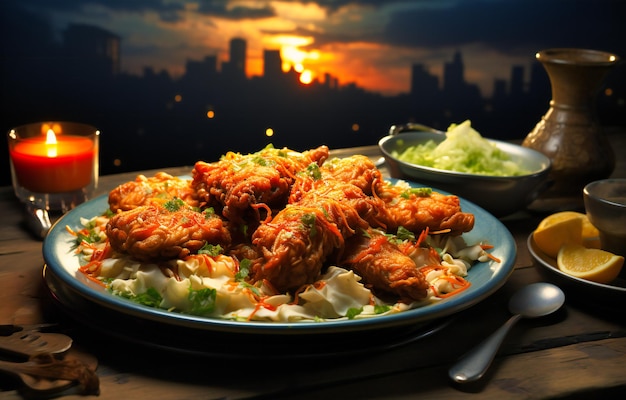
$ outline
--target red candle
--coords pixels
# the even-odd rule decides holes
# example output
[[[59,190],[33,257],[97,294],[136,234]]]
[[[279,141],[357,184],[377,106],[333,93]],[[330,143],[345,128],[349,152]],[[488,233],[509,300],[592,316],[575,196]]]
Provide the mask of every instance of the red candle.
[[[87,137],[60,134],[56,135],[51,129],[44,135],[19,140],[10,150],[10,154],[15,172],[20,185],[33,192],[42,193],[58,193],[79,190],[88,185],[92,180],[95,150],[93,141]]]

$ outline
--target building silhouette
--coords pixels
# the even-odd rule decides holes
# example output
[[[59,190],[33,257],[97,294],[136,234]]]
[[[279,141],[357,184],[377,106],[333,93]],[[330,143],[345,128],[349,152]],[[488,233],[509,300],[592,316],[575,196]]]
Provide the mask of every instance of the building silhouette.
[[[282,60],[280,50],[272,50],[266,49],[263,54],[264,54],[263,61],[264,59],[263,68],[263,77],[270,79],[280,79],[282,72]]]
[[[456,51],[454,55],[453,60],[444,64],[443,75],[443,91],[446,93],[453,93],[461,88],[465,87],[464,70],[464,65],[462,60],[462,56],[460,51]]]
[[[429,73],[424,64],[412,64],[411,76],[410,93],[416,96],[436,96],[440,90],[438,77]]]
[[[120,51],[120,37],[104,29],[95,26],[82,24],[70,24],[67,29],[63,32],[63,44],[66,57],[71,59],[75,66],[82,69],[81,74],[88,74],[99,77],[108,76],[114,76],[120,74],[120,64],[121,60]]]
[[[515,97],[520,97],[525,95],[524,67],[518,65],[514,65],[511,71],[510,96]]]
[[[241,38],[234,38],[230,40],[229,53],[230,57],[228,62],[222,63],[222,72],[227,78],[239,81],[246,79],[246,52],[247,44],[245,39]]]

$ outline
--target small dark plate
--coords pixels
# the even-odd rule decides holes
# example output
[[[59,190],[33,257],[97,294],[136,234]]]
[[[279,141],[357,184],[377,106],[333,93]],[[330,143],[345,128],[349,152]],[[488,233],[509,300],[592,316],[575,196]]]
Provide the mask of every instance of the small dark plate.
[[[544,254],[536,245],[531,233],[527,240],[528,249],[535,262],[539,265],[564,288],[575,292],[580,296],[586,297],[589,301],[602,302],[626,299],[626,280],[623,276],[624,272],[610,284],[602,284],[586,280],[569,275],[561,271],[557,265],[556,260]]]

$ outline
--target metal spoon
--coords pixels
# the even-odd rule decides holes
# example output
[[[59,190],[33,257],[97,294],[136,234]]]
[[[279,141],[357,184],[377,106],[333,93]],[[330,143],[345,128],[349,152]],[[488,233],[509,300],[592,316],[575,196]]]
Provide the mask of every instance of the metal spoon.
[[[487,370],[494,358],[503,340],[513,325],[522,317],[533,318],[547,315],[556,311],[564,304],[565,296],[561,289],[554,285],[547,283],[533,283],[520,290],[512,296],[509,302],[509,309],[513,316],[502,326],[490,336],[473,349],[461,357],[449,370],[449,377],[457,383],[466,383],[475,381],[481,378]]]

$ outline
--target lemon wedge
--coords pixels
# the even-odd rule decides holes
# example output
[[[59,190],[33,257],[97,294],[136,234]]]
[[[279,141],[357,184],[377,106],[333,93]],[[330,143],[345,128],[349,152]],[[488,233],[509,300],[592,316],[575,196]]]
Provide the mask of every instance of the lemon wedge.
[[[564,211],[562,212],[554,213],[542,220],[538,227],[539,228],[543,228],[556,223],[569,219],[578,218],[582,218],[582,243],[585,247],[592,248],[600,248],[599,230],[590,222],[587,214],[573,211]]]
[[[558,253],[557,260],[557,265],[560,270],[572,276],[591,281],[604,284],[610,283],[619,275],[624,263],[624,257],[603,250],[587,248],[581,245],[571,244],[564,244]]]
[[[570,244],[583,245],[583,218],[580,213],[564,212],[550,215],[540,222],[540,223],[533,233],[533,238],[538,248],[547,255],[552,258],[556,258],[561,247],[566,244]]]

